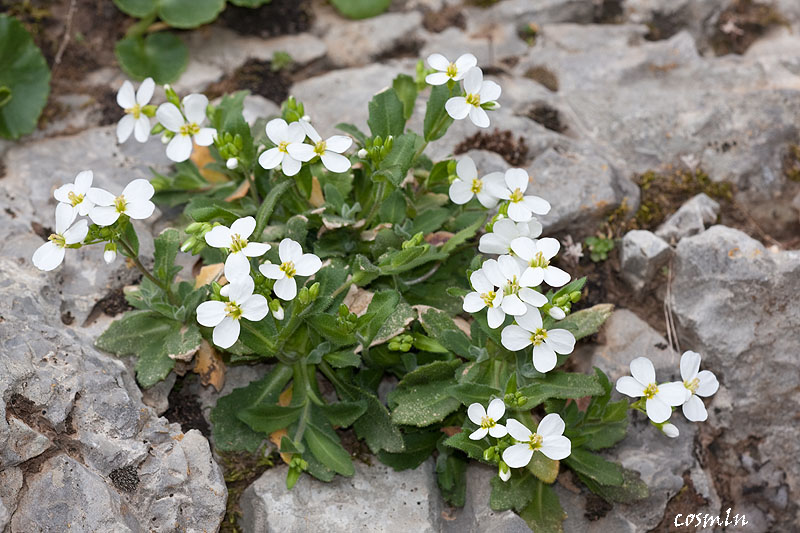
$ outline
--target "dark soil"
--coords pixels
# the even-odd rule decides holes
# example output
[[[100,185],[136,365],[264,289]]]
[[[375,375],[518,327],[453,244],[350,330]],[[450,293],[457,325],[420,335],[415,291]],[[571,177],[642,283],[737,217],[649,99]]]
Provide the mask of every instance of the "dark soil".
[[[599,2],[595,0],[594,5],[593,23],[605,23],[609,24],[622,22],[624,11],[624,0],[600,0]]]
[[[455,154],[461,154],[473,149],[478,149],[492,151],[499,154],[511,165],[517,167],[525,165],[528,161],[528,147],[523,137],[514,138],[512,131],[495,129],[490,133],[479,132],[461,142],[454,150]]]
[[[139,479],[136,467],[132,465],[129,465],[124,467],[116,469],[110,472],[109,477],[115,486],[120,490],[127,492],[134,492],[138,486],[140,479]]]
[[[567,131],[567,127],[561,120],[560,112],[551,106],[543,102],[540,102],[533,105],[533,106],[526,114],[526,116],[548,129],[560,133]]]
[[[423,25],[425,29],[431,32],[437,33],[441,32],[450,27],[456,27],[462,29],[466,29],[466,19],[462,12],[463,8],[457,5],[448,5],[437,11],[426,9],[423,12]]]
[[[711,39],[711,45],[716,55],[737,54],[743,54],[751,45],[771,28],[780,25],[789,25],[786,19],[770,4],[756,2],[752,0],[737,0],[720,14],[714,33]]]
[[[183,384],[187,379],[194,379],[194,376],[186,376],[188,377],[178,379],[168,397],[169,407],[163,416],[167,418],[170,422],[179,424],[183,432],[187,432],[191,429],[196,429],[202,433],[206,438],[210,438],[211,433],[209,424],[204,417],[202,412],[202,408],[196,396],[190,393],[188,387],[184,387]]]
[[[655,41],[668,39],[680,31],[684,26],[683,14],[679,11],[674,13],[664,13],[655,11],[651,20],[647,25],[649,31],[645,36],[645,40]]]
[[[585,518],[590,521],[595,521],[607,515],[607,514],[613,507],[612,505],[600,497],[593,493],[588,493],[586,496],[586,505],[584,515]]]
[[[300,33],[309,29],[312,21],[312,11],[311,0],[272,0],[271,2],[261,7],[254,9],[235,6],[229,3],[219,17],[221,24],[243,35],[252,35],[262,37],[270,37],[279,35]]]
[[[274,72],[271,62],[250,58],[230,76],[209,86],[205,92],[210,99],[239,90],[247,90],[254,94],[260,95],[279,105],[287,98],[292,81],[285,68]]]
[[[95,304],[106,314],[112,317],[129,310],[134,309],[128,303],[126,299],[122,288],[117,288],[110,292]]]
[[[224,471],[224,477],[228,491],[226,513],[220,528],[220,533],[237,533],[241,531],[237,526],[237,522],[242,513],[239,504],[241,493],[268,469],[281,460],[276,451],[265,457],[260,451],[253,454],[244,453],[220,452],[220,463]]]
[[[684,486],[680,489],[676,495],[671,498],[667,504],[662,521],[656,527],[651,529],[649,533],[696,531],[696,527],[689,527],[683,526],[679,528],[675,528],[674,521],[675,517],[680,514],[684,517],[690,514],[694,514],[705,507],[709,502],[695,490],[694,484],[688,471],[683,474]]]
[[[557,76],[545,66],[534,66],[525,72],[524,76],[537,82],[553,92],[557,92],[559,88],[559,84]]]

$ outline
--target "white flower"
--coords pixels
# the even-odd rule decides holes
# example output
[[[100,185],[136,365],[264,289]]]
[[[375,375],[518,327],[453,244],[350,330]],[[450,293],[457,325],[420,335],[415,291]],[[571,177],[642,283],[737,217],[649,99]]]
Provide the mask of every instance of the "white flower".
[[[651,361],[644,357],[638,357],[631,362],[630,367],[632,376],[623,376],[616,382],[616,390],[630,397],[646,397],[646,414],[655,423],[665,422],[670,416],[672,412],[671,407],[681,406],[686,399],[687,391],[681,382],[674,382],[658,385],[656,381],[655,370]]]
[[[469,116],[470,120],[478,127],[485,128],[490,125],[490,121],[483,105],[492,110],[500,106],[496,101],[501,93],[501,87],[493,81],[484,81],[481,69],[477,67],[473,67],[464,75],[463,84],[466,95],[449,98],[445,104],[445,108],[450,117],[457,120],[463,119]]]
[[[502,255],[497,260],[491,259],[484,262],[481,268],[489,281],[501,289],[502,295],[501,308],[504,314],[508,314],[516,316],[522,315],[528,312],[528,304],[535,307],[540,307],[547,303],[547,299],[544,295],[521,282],[521,269],[518,261],[509,255]]]
[[[45,271],[51,271],[60,265],[64,259],[66,246],[82,242],[88,233],[88,222],[83,218],[70,227],[75,217],[73,210],[69,205],[59,203],[56,209],[56,216],[55,233],[51,234],[47,242],[39,247],[32,256],[32,262],[39,269]]]
[[[494,284],[491,283],[483,271],[479,269],[473,272],[470,277],[470,282],[475,291],[468,294],[464,297],[463,307],[464,311],[472,313],[478,312],[485,307],[488,307],[487,316],[489,327],[496,328],[502,324],[505,318],[505,314],[500,307],[503,297],[502,291],[497,291]]]
[[[543,238],[535,241],[527,237],[518,237],[511,242],[511,248],[519,258],[527,263],[527,267],[521,277],[521,284],[528,286],[538,286],[544,281],[552,287],[561,287],[570,281],[570,275],[565,271],[550,264],[550,260],[557,255],[560,248],[559,240],[552,238]]]
[[[234,221],[229,228],[225,226],[215,226],[205,234],[205,241],[209,246],[229,250],[225,263],[225,277],[230,281],[242,276],[250,276],[250,266],[249,257],[259,257],[266,253],[271,247],[268,243],[251,242],[247,240],[254,232],[256,225],[256,221],[251,215]]]
[[[103,257],[104,261],[108,264],[112,263],[116,260],[117,254],[117,248],[115,243],[109,243],[105,245]]]
[[[243,276],[231,281],[227,294],[229,302],[217,301],[205,301],[197,307],[197,320],[201,325],[214,328],[212,337],[214,344],[222,348],[228,348],[234,344],[239,337],[240,329],[239,319],[243,318],[255,322],[262,320],[267,314],[269,310],[266,298],[259,294],[253,294],[255,284],[250,276]]]
[[[709,415],[700,397],[708,397],[716,393],[719,388],[719,382],[713,373],[707,370],[699,371],[701,356],[695,351],[685,351],[681,358],[680,365],[680,372],[684,387],[687,391],[687,398],[682,407],[682,411],[688,420],[695,422],[705,421]]]
[[[670,423],[667,423],[662,426],[662,431],[667,437],[672,438],[677,438],[680,432],[676,426]]]
[[[474,403],[469,406],[467,411],[468,417],[473,423],[480,427],[468,436],[472,440],[479,440],[483,438],[488,434],[496,438],[503,438],[507,433],[506,427],[497,422],[503,417],[505,410],[504,400],[495,398],[491,401],[486,409],[479,403]]]
[[[548,213],[551,207],[548,201],[538,196],[525,194],[529,184],[529,177],[527,173],[524,169],[512,168],[506,171],[504,177],[505,187],[497,187],[493,184],[490,184],[493,194],[501,199],[509,201],[508,210],[508,216],[513,220],[519,222],[527,222],[533,218],[533,214],[544,215]]]
[[[74,183],[68,183],[63,185],[54,191],[54,196],[57,200],[65,205],[70,207],[73,212],[73,218],[70,222],[78,215],[87,216],[94,205],[86,196],[91,186],[93,179],[93,174],[91,170],[87,170],[77,174]]]
[[[206,109],[208,105],[208,100],[206,96],[201,94],[189,94],[182,101],[183,115],[178,107],[169,102],[161,104],[156,111],[156,118],[165,128],[175,134],[167,146],[166,154],[169,159],[175,162],[183,162],[190,158],[193,146],[192,141],[200,146],[210,146],[213,142],[217,131],[213,128],[206,128],[200,127],[206,119]]]
[[[298,161],[305,162],[309,161],[318,155],[324,166],[331,172],[339,173],[347,171],[351,165],[349,159],[341,154],[351,147],[353,141],[349,136],[335,135],[323,140],[319,134],[310,123],[300,119],[299,123],[307,136],[315,143],[311,145],[300,142],[294,142],[288,145],[287,149],[290,156]]]
[[[477,60],[475,56],[469,53],[461,55],[455,62],[451,62],[444,56],[435,52],[427,58],[427,63],[431,67],[439,72],[428,74],[425,79],[426,83],[433,85],[442,85],[446,83],[450,80],[458,81],[464,78],[468,71],[477,65]]]
[[[301,161],[291,156],[288,151],[288,146],[293,143],[302,143],[307,135],[299,122],[293,122],[288,124],[283,119],[277,118],[270,121],[266,124],[266,133],[268,137],[276,146],[262,153],[259,157],[258,161],[261,166],[266,169],[273,169],[281,165],[282,171],[286,176],[295,176],[300,170],[302,165]]]
[[[561,460],[569,456],[571,452],[571,441],[563,435],[565,424],[561,417],[556,412],[547,415],[541,420],[535,433],[531,431],[516,419],[509,419],[506,424],[509,434],[519,443],[506,448],[503,453],[503,460],[510,468],[521,468],[527,466],[532,458],[535,451],[539,451],[552,460]]]
[[[269,263],[263,264],[259,267],[260,272],[267,278],[277,280],[274,286],[274,292],[281,300],[288,301],[294,299],[297,294],[297,286],[295,276],[309,276],[315,274],[321,267],[321,259],[314,254],[304,253],[300,244],[286,237],[279,243],[279,256],[281,261],[281,265]]]
[[[542,232],[542,226],[536,218],[532,218],[529,222],[515,222],[507,217],[494,222],[492,232],[482,235],[479,242],[479,251],[486,254],[513,254],[514,253],[511,247],[511,242],[518,237],[525,237],[536,238],[540,236]]]
[[[569,354],[573,351],[576,340],[573,334],[567,330],[558,328],[548,330],[544,329],[541,315],[538,309],[530,308],[529,312],[521,316],[515,317],[516,324],[510,325],[504,328],[501,333],[501,342],[503,346],[512,351],[519,351],[533,344],[533,365],[538,372],[545,373],[555,368],[557,361],[557,354]]]
[[[87,194],[89,198],[95,205],[89,213],[91,220],[99,226],[108,226],[114,224],[123,213],[132,219],[140,220],[148,218],[154,212],[155,206],[150,200],[154,194],[154,188],[147,179],[136,179],[129,183],[124,189],[120,195],[116,197],[109,192],[98,188],[90,188]]]
[[[492,208],[496,206],[499,199],[489,192],[489,188],[485,186],[485,183],[490,182],[502,183],[502,173],[496,172],[488,174],[481,179],[478,178],[478,173],[474,162],[470,157],[466,156],[458,161],[456,168],[456,173],[457,177],[450,186],[449,191],[449,198],[455,203],[461,205],[465,204],[471,200],[473,196],[477,196],[479,202],[486,208]]]
[[[116,131],[118,142],[123,143],[129,138],[132,132],[138,142],[143,143],[149,139],[151,127],[150,119],[142,112],[142,108],[150,102],[154,92],[155,84],[152,78],[146,78],[134,95],[134,87],[130,81],[125,81],[119,90],[116,99],[119,106],[124,109],[125,114],[119,122]]]
[[[511,477],[511,473],[510,469],[506,463],[501,460],[497,468],[499,468],[498,473],[499,478],[504,482],[508,481]]]

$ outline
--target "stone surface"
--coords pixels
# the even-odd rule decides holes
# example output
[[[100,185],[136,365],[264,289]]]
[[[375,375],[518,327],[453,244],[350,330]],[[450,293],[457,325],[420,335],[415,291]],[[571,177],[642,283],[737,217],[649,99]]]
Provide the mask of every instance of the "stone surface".
[[[716,222],[720,208],[720,204],[702,192],[689,200],[667,219],[655,232],[657,236],[671,243],[676,243],[681,239],[704,231],[706,227]]]
[[[765,520],[752,526],[758,531],[789,531],[800,526],[800,516],[794,495],[800,493],[800,463],[794,460],[800,453],[800,430],[796,422],[800,414],[797,386],[799,375],[797,333],[800,329],[800,251],[773,251],[738,230],[722,226],[714,226],[699,235],[682,239],[677,246],[672,291],[672,306],[683,342],[704,355],[704,366],[714,371],[723,387],[732,395],[722,395],[713,402],[709,417],[720,433],[714,444],[716,475],[727,481],[728,499],[738,505],[748,505],[760,510]]]
[[[672,253],[671,248],[662,238],[647,230],[634,230],[629,232],[623,237],[620,255],[622,278],[636,291],[641,290],[648,282],[652,280],[662,266],[666,264]]]
[[[407,48],[413,43],[419,39],[418,34],[421,26],[422,14],[415,11],[403,13],[388,13],[372,18],[355,21],[343,21],[331,27],[324,37],[324,41],[328,51],[328,58],[337,66],[344,67],[359,66],[367,64],[382,55],[390,54],[392,50],[402,46]]]
[[[31,265],[4,257],[0,259],[0,270],[5,274],[0,282],[0,417],[0,447],[5,451],[0,466],[0,499],[12,515],[10,532],[51,531],[168,531],[182,530],[215,531],[223,517],[227,492],[219,466],[214,461],[207,442],[196,430],[184,433],[141,403],[141,393],[123,362],[93,350],[91,339],[61,323],[59,311],[63,297],[56,286],[48,285],[48,274],[36,272]],[[17,484],[18,489],[5,492],[5,488]],[[8,454],[14,454],[14,460],[7,464]]]

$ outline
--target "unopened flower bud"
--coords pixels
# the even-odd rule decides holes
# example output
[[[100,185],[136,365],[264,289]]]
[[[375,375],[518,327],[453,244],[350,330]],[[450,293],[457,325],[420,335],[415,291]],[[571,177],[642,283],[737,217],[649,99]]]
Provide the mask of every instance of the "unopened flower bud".
[[[672,438],[676,438],[679,436],[679,432],[678,428],[674,425],[670,423],[667,423],[662,426],[662,431],[667,437]]]
[[[299,292],[298,295],[298,299],[301,304],[306,305],[309,303],[310,299],[309,293],[309,289],[307,287],[303,287]]]
[[[492,461],[496,454],[496,452],[494,446],[492,446],[483,451],[483,456],[484,460],[488,461]]]
[[[311,121],[311,119],[309,115],[304,115],[300,118],[303,120],[310,123]]]
[[[311,300],[316,300],[319,294],[320,290],[320,282],[316,282],[310,287],[309,291],[309,295]]]
[[[168,144],[170,140],[169,136],[167,134],[163,134],[165,135],[162,135],[161,140],[162,144]]]
[[[117,246],[113,243],[106,244],[103,256],[104,260],[108,264],[114,262],[117,256]]]
[[[363,148],[358,151],[358,157],[362,159],[366,159],[368,155],[368,151],[364,148]]]
[[[499,469],[498,474],[501,480],[505,482],[510,479],[511,473],[510,468],[503,461],[499,461]]]
[[[194,236],[190,236],[181,246],[181,251],[185,253],[192,249],[196,244],[197,240]]]
[[[239,163],[237,158],[231,157],[226,162],[226,166],[229,170],[233,170],[237,168]]]
[[[555,306],[554,306],[549,309],[548,314],[553,318],[557,320],[561,320],[565,318],[566,316],[565,312],[559,307]]]
[[[271,310],[271,311],[274,318],[279,321],[284,319],[285,314],[284,310],[282,306],[278,305],[276,310]]]

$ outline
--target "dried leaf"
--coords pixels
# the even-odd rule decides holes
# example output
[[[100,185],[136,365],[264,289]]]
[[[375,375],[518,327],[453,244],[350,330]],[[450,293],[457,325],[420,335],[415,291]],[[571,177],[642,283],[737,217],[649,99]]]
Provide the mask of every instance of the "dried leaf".
[[[206,168],[207,164],[215,162],[215,161],[208,147],[199,146],[195,144],[191,155],[190,159],[198,168],[201,175],[208,181],[212,183],[223,183],[229,181],[227,176],[220,172]]]
[[[432,233],[425,236],[425,241],[430,244],[434,246],[440,246],[444,244],[451,239],[454,235],[454,233],[446,231],[439,231]]]
[[[201,383],[204,385],[211,385],[215,388],[217,392],[221,391],[224,385],[225,377],[225,367],[224,362],[221,357],[214,347],[210,345],[207,341],[203,340],[198,350],[193,371],[200,376]]]
[[[309,203],[314,207],[320,207],[324,205],[325,201],[323,192],[321,186],[320,182],[316,176],[312,176],[312,187],[311,194],[309,199]]]
[[[274,432],[269,435],[269,440],[280,450],[281,441],[284,436],[288,436],[288,432],[286,428],[284,428]],[[280,394],[278,401],[278,405],[285,407],[288,406],[291,401],[292,395],[292,386],[291,384]],[[287,453],[280,453],[281,458],[287,465],[291,463],[292,455]]]
[[[242,181],[242,182],[232,194],[225,198],[225,201],[230,202],[245,197],[249,191],[250,187],[250,181],[246,179]]]
[[[379,224],[372,229],[364,231],[360,234],[361,240],[368,242],[374,241],[377,236],[377,233],[382,229],[386,228],[390,228],[394,225],[388,222]]]
[[[373,293],[355,285],[351,285],[343,301],[344,304],[349,308],[350,312],[354,313],[358,316],[362,316],[366,311],[375,293]]]
[[[217,263],[215,264],[207,265],[200,268],[200,271],[195,280],[195,288],[199,288],[216,280],[218,281],[220,276],[224,269],[224,263]]]

